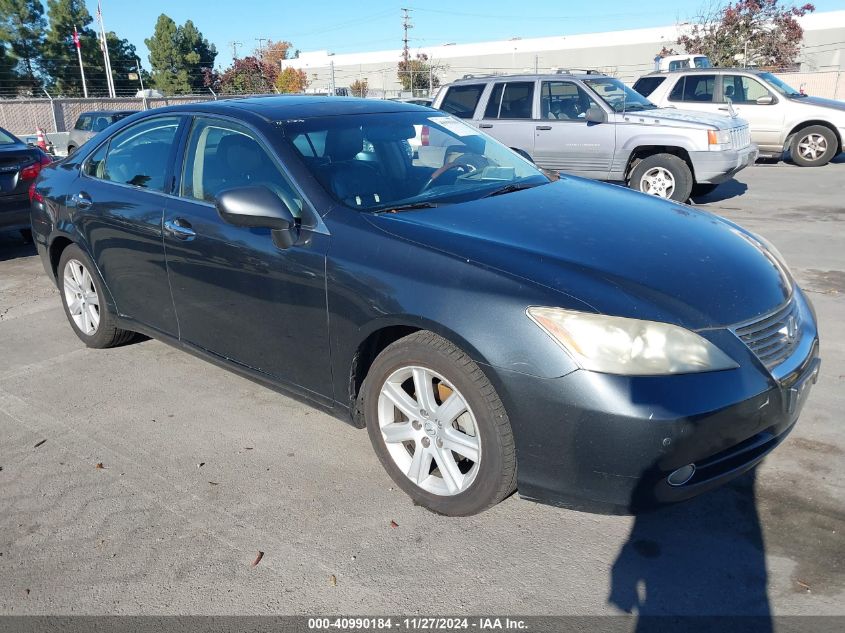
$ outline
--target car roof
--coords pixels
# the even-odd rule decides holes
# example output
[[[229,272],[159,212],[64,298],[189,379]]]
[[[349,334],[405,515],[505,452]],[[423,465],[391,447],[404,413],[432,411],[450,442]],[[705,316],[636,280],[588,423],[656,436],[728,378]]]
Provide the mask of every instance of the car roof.
[[[533,81],[539,79],[545,80],[564,79],[588,80],[598,78],[608,78],[608,76],[600,73],[550,73],[540,74],[526,73],[524,74],[492,75],[482,75],[471,77],[466,77],[449,83],[448,85],[452,85],[473,84],[499,81],[504,80],[514,80]]]
[[[652,71],[642,77],[653,76],[658,76],[677,75],[682,73],[703,74],[720,74],[741,72],[751,74],[758,75],[766,71],[754,69],[737,67],[711,67],[707,68],[679,68],[674,70],[664,71]]]
[[[156,108],[156,112],[166,111],[171,112],[186,112],[230,113],[234,110],[250,112],[270,121],[280,121],[296,118],[310,118],[326,116],[417,111],[430,113],[430,109],[412,104],[388,100],[347,97],[297,95],[238,98],[183,104],[162,108]]]
[[[133,114],[140,111],[135,109],[128,110],[105,110],[87,111],[83,112],[78,116],[108,116],[116,114]]]

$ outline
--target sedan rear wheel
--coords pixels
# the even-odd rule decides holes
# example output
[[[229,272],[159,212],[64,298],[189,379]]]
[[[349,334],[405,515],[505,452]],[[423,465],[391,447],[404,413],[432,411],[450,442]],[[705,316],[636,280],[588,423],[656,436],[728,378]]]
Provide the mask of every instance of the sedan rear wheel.
[[[370,439],[383,465],[395,482],[420,505],[442,514],[457,516],[475,514],[497,503],[514,490],[516,468],[513,438],[509,421],[498,395],[478,365],[450,342],[430,332],[421,331],[399,340],[386,348],[374,361],[361,390],[359,406],[364,413]]]
[[[64,309],[74,332],[87,346],[94,348],[103,348],[116,346],[131,341],[136,333],[117,327],[117,317],[110,309],[106,300],[104,285],[94,265],[85,253],[73,243],[65,248],[60,258],[57,279]]]

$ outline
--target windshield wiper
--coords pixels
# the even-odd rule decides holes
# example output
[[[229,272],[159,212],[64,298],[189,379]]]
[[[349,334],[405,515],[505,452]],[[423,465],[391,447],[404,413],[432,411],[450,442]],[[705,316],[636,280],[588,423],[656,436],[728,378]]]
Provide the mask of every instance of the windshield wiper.
[[[482,198],[486,198],[535,187],[543,183],[512,183],[496,189],[489,193],[485,194]]]
[[[415,202],[413,203],[407,203],[374,210],[373,213],[388,213],[409,210],[432,208],[436,208],[440,206],[440,204],[432,202]]]

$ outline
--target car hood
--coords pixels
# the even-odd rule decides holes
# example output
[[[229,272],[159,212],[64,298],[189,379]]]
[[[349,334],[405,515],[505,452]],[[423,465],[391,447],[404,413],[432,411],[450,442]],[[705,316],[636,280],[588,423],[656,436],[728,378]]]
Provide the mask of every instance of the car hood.
[[[823,108],[837,110],[841,112],[845,112],[845,101],[843,101],[818,97],[809,96],[807,97],[797,97],[793,99],[793,102],[799,104],[806,104]]]
[[[672,108],[657,108],[657,109],[623,113],[618,115],[620,121],[631,123],[648,124],[687,128],[692,127],[704,129],[728,129],[745,125],[748,123],[741,118],[724,115],[697,112]]]
[[[484,199],[423,210],[367,215],[370,222],[388,233],[449,254],[475,264],[513,275],[557,292],[553,298],[559,306],[583,310],[585,305],[604,314],[669,322],[693,329],[712,328],[746,321],[770,311],[785,302],[791,291],[791,281],[770,253],[751,234],[718,216],[616,186],[565,176],[555,183]]]

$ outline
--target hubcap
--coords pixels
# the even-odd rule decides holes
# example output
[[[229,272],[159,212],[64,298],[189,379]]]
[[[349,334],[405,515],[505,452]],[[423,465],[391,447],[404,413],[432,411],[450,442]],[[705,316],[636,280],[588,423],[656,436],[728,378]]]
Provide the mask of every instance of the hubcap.
[[[473,482],[477,474],[481,456],[481,444],[475,417],[461,393],[441,375],[434,371],[420,366],[410,366],[394,371],[383,384],[378,401],[378,420],[382,436],[389,454],[399,469],[416,485],[430,493],[445,496],[457,495],[467,489]]]
[[[69,312],[77,328],[85,334],[90,336],[95,334],[98,328],[100,320],[99,298],[92,277],[83,264],[72,258],[66,263],[63,273],[63,287],[66,304]]]
[[[645,172],[641,179],[640,188],[642,192],[664,198],[670,198],[675,188],[675,181],[674,177],[670,171],[662,167],[655,167]]]
[[[823,135],[814,133],[801,138],[798,144],[798,150],[800,155],[807,160],[815,160],[824,155],[828,148],[827,140]]]

